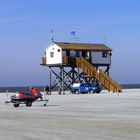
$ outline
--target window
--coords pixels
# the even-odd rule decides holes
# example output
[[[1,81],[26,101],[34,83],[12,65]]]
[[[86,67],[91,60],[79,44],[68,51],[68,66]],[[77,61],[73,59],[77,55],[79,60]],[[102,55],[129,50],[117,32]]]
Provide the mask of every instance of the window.
[[[66,56],[70,56],[70,51],[66,51]]]
[[[50,52],[50,57],[53,58],[54,56],[54,52]]]
[[[86,58],[84,57],[86,57],[86,52],[84,51],[82,51],[82,57]]]
[[[76,51],[76,57],[79,57],[79,53],[80,52]]]
[[[102,56],[103,58],[107,58],[107,52],[102,52]]]

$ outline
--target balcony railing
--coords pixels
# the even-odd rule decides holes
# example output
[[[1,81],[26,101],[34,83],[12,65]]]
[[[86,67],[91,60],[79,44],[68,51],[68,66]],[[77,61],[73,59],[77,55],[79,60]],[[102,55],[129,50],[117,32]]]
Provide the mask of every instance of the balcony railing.
[[[46,57],[42,57],[42,61],[41,65],[46,65]]]
[[[58,64],[60,65],[64,65],[69,66],[70,65],[75,66],[76,62],[75,64],[75,58],[66,56],[63,56],[62,60],[62,64]],[[42,57],[42,61],[41,65],[48,65],[47,62],[47,61],[46,57]],[[53,65],[55,65],[54,63]],[[57,63],[56,65],[58,65]]]

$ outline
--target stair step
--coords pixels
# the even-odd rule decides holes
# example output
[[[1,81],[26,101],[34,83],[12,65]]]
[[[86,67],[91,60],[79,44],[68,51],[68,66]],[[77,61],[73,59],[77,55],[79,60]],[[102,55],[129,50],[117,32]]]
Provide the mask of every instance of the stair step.
[[[76,65],[82,69],[88,76],[92,76],[96,78],[105,88],[112,92],[122,92],[122,87],[110,77],[101,70],[96,70],[96,69],[90,62],[83,58],[82,59],[80,58],[76,58]]]

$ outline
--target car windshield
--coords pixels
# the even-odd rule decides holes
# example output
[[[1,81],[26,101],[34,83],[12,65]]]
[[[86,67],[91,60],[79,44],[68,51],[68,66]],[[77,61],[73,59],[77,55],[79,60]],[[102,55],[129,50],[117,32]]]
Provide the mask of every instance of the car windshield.
[[[93,84],[89,84],[86,86],[93,87],[95,86]]]
[[[79,86],[85,87],[86,85],[87,84],[82,84]]]

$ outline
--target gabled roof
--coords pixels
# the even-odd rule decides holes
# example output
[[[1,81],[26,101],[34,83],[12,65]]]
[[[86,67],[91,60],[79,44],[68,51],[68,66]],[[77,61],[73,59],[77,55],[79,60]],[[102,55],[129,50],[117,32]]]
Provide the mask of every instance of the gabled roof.
[[[64,50],[82,50],[97,51],[112,51],[112,49],[108,47],[104,44],[97,44],[83,43],[75,43],[61,42],[53,42]]]

